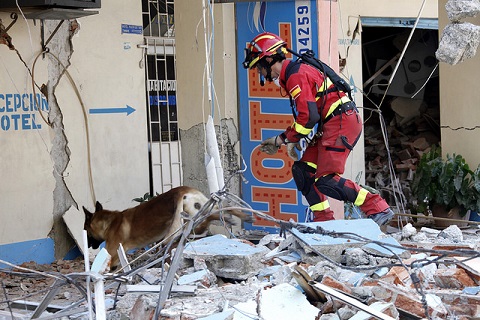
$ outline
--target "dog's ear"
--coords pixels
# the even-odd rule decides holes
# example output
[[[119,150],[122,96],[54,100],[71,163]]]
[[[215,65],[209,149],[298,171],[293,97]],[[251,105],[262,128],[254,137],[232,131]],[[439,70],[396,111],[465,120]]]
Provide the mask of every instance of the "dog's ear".
[[[95,212],[102,211],[103,209],[103,207],[100,202],[96,201]]]
[[[83,206],[82,207],[86,217],[89,217],[93,215],[94,214],[89,211]]]

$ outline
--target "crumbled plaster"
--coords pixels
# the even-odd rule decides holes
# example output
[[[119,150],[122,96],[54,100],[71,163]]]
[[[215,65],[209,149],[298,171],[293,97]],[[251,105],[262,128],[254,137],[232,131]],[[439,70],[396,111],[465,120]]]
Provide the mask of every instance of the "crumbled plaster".
[[[187,130],[180,130],[181,144],[182,148],[183,176],[184,184],[197,188],[207,194],[211,193],[206,188],[207,184],[208,186],[205,165],[205,138],[204,124],[200,123]],[[239,141],[238,129],[232,119],[221,119],[222,133],[220,136],[220,125],[215,125],[217,140],[224,173],[225,180],[229,179],[235,172],[242,168],[237,151],[237,145]],[[240,186],[240,176],[234,175],[228,185],[229,190],[234,194],[239,194]]]
[[[11,37],[7,34],[6,29],[6,28],[3,24],[1,18],[0,20],[0,44],[4,44],[8,46],[10,50],[15,50],[15,47],[13,46]]]
[[[53,164],[53,174],[55,181],[55,188],[53,192],[53,226],[49,236],[53,238],[55,246],[55,258],[61,258],[75,245],[62,218],[63,214],[72,206],[78,207],[64,179],[65,171],[70,160],[70,151],[64,129],[62,110],[55,95],[55,91],[58,84],[62,77],[66,77],[64,68],[68,68],[73,50],[71,39],[71,23],[76,26],[76,22],[62,24],[55,33],[48,44],[49,53],[44,56],[48,59],[48,69],[47,96],[49,107],[48,119],[51,125],[52,134],[52,148],[50,153]],[[45,38],[48,39],[59,23],[59,21],[53,20],[45,20]]]

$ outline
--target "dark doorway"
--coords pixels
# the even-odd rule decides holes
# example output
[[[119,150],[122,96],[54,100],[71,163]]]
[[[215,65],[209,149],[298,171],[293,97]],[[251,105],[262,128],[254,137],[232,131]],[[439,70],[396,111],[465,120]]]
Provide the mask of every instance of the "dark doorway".
[[[400,64],[398,62],[410,36],[412,29],[407,27],[371,27],[363,26],[362,31],[362,43],[365,138],[366,184],[378,190],[391,205],[398,205],[400,201],[403,207],[410,208],[411,194],[410,185],[417,162],[423,153],[429,150],[432,145],[440,143],[440,130],[438,62],[435,57],[435,52],[438,47],[438,30],[426,29],[416,29],[411,38]],[[388,84],[398,64],[398,67],[392,81]],[[392,184],[392,176],[399,182]],[[390,152],[390,163],[387,151],[387,145]],[[401,190],[400,196],[395,192]],[[382,117],[384,122],[382,127]]]

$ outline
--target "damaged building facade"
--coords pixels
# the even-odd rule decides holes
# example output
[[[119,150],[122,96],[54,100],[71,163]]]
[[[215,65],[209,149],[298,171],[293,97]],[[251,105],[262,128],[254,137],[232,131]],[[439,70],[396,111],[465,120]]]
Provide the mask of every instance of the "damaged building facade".
[[[264,2],[230,1],[196,1],[158,2],[157,11],[163,5],[166,9],[153,15],[147,1],[124,1],[104,0],[89,8],[70,7],[54,10],[13,4],[0,10],[0,123],[2,159],[0,194],[0,259],[14,263],[29,261],[45,263],[79,254],[74,239],[83,227],[82,206],[92,209],[97,200],[110,209],[119,210],[136,205],[132,200],[148,193],[162,192],[181,184],[190,185],[208,193],[206,185],[204,126],[211,115],[214,119],[227,177],[237,170],[243,169],[241,143],[256,143],[242,126],[239,81],[244,70],[240,66],[243,43],[238,43],[236,6],[251,7]],[[297,6],[308,4],[316,9],[310,14],[316,22],[318,41],[316,45],[319,57],[340,71],[356,86],[355,99],[365,118],[369,115],[363,108],[368,104],[362,93],[367,79],[377,86],[379,68],[389,63],[393,67],[403,49],[396,41],[407,40],[412,27],[437,35],[432,48],[438,47],[444,31],[465,23],[472,36],[466,39],[466,56],[456,56],[444,51],[435,73],[431,64],[427,63],[438,84],[438,123],[443,153],[461,153],[473,167],[480,163],[480,152],[475,148],[478,110],[476,106],[476,71],[478,67],[476,27],[480,22],[476,15],[448,16],[447,1],[294,1]],[[399,52],[370,61],[371,69],[367,74],[364,59],[374,59],[362,37],[367,30],[372,43],[381,33],[374,28],[404,30],[400,40],[392,40]],[[346,176],[366,180],[365,144],[362,138],[348,161]],[[415,115],[422,101],[405,101],[406,94],[400,95],[403,99],[393,106],[398,115],[409,117],[412,113],[401,112],[413,105]],[[251,186],[236,176],[231,189],[239,195]],[[168,107],[168,114],[152,113],[151,105]],[[164,78],[152,76],[151,71],[164,64]],[[265,1],[266,6],[283,5],[289,1]],[[335,203],[339,218],[343,218],[343,204]],[[289,113],[288,100],[277,101]],[[294,189],[298,205],[302,196]],[[152,32],[154,23],[162,31]],[[413,83],[420,89],[421,81]],[[394,39],[391,32],[385,37]],[[161,117],[169,119],[162,124]]]

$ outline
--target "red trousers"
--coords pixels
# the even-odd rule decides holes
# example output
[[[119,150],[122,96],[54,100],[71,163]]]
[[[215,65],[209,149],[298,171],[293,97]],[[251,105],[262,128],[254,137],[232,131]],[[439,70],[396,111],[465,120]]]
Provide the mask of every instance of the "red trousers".
[[[371,193],[354,182],[340,177],[344,172],[347,159],[351,151],[360,137],[362,129],[362,122],[359,114],[354,109],[332,118],[323,126],[323,135],[317,140],[308,145],[300,161],[306,162],[310,166],[316,169],[315,174],[315,181],[306,194],[304,195],[314,214],[314,221],[325,221],[334,219],[333,212],[329,207],[327,195],[338,200],[350,202],[358,206],[367,215],[375,214],[385,210],[390,207],[387,203],[380,195]],[[324,192],[328,193],[326,196]]]

